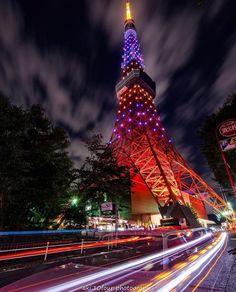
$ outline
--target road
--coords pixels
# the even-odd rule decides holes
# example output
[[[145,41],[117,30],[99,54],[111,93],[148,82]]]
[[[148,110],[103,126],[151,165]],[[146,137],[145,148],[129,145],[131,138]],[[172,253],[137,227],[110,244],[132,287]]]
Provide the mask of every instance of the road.
[[[207,275],[207,277],[204,275],[199,277],[199,279],[194,280],[190,286],[190,292],[198,283],[197,292],[213,291],[224,292],[236,292],[236,255],[227,252],[236,248],[236,233],[233,234],[229,234],[229,238],[226,250],[225,251],[218,261]]]
[[[143,241],[152,240],[151,236],[142,237],[136,236],[135,236],[123,239],[116,239],[94,242],[87,242],[79,244],[54,245],[50,246],[50,245],[43,248],[41,247],[29,248],[25,248],[14,250],[15,251],[9,250],[1,251],[0,260],[1,261],[6,261],[20,259],[24,258],[29,257],[41,256],[46,254],[48,255],[53,254],[64,253],[68,252],[79,251],[83,252],[83,250],[93,249],[97,249],[102,247],[106,247],[114,245],[121,245],[129,243],[133,243]]]
[[[216,263],[223,253],[226,247],[227,237],[226,233],[221,233],[213,239],[210,234],[206,234],[198,238],[188,241],[181,245],[169,248],[165,250],[146,255],[128,257],[126,261],[123,259],[121,263],[115,262],[100,266],[95,266],[70,263],[58,266],[41,273],[35,274],[5,287],[0,291],[43,291],[47,292],[72,291],[125,291],[129,290],[140,291],[161,291],[165,292],[173,290],[180,291],[192,285],[192,281],[198,281],[194,284],[196,288],[198,283],[202,278],[203,271],[210,270],[212,266]]]

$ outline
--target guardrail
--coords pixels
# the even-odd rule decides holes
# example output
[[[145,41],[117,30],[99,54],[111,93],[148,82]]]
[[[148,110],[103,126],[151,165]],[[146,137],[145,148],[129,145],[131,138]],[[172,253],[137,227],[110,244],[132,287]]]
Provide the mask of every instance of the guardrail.
[[[48,254],[58,253],[73,252],[77,251],[83,254],[85,249],[89,249],[106,248],[108,251],[117,247],[118,244],[132,244],[133,248],[137,248],[135,244],[144,240],[148,242],[152,241],[152,246],[155,245],[155,237],[161,242],[156,246],[160,246],[158,248],[165,250],[169,248],[169,242],[176,243],[173,245],[180,245],[196,239],[203,236],[209,232],[204,228],[196,228],[190,229],[164,232],[152,230],[143,230],[123,231],[106,233],[105,235],[103,232],[103,240],[88,241],[84,241],[82,238],[80,242],[57,244],[47,241],[43,245],[31,247],[12,248],[0,250],[0,261],[24,258],[25,257],[44,256],[44,262],[47,258]],[[122,236],[128,236],[131,237],[126,239],[118,238]],[[182,239],[178,242],[174,241],[178,238]],[[148,245],[151,243],[147,243]]]
[[[38,234],[43,235],[47,234],[76,233],[80,233],[81,238],[76,238],[72,241],[67,239],[61,240],[51,240],[47,238],[44,238],[45,242],[34,241],[32,242],[20,242],[15,241],[10,243],[5,242],[1,243],[0,248],[0,255],[12,252],[15,252],[31,250],[39,250],[45,248],[47,251],[49,246],[51,248],[79,245],[86,243],[89,243],[89,241],[84,241],[83,237],[90,237],[94,238],[94,242],[107,241],[108,250],[110,247],[110,242],[115,240],[120,237],[127,236],[149,236],[153,237],[158,238],[162,241],[163,249],[168,249],[168,242],[176,238],[189,238],[189,239],[198,237],[207,232],[206,228],[195,228],[193,229],[177,230],[173,231],[151,230],[128,230],[113,232],[103,232],[95,230],[78,230],[52,231],[46,231],[36,232],[32,233],[32,231],[28,232],[11,232],[11,235],[27,235]],[[111,249],[114,246],[118,246],[112,244]],[[6,233],[3,234],[6,235]]]
[[[45,261],[48,254],[55,254],[73,252],[80,252],[81,254],[87,250],[96,250],[100,248],[109,250],[112,249],[118,245],[131,244],[134,242],[149,241],[153,239],[150,237],[138,237],[133,236],[125,239],[118,238],[114,240],[110,240],[98,241],[84,241],[83,238],[81,242],[69,244],[57,245],[50,244],[50,242],[47,242],[44,247],[22,248],[18,249],[2,250],[0,253],[0,261],[4,261],[20,259],[28,257],[43,256]]]
[[[207,231],[207,229],[202,227],[197,227],[199,228],[194,228],[178,230],[164,231],[160,229],[161,230],[128,230],[113,232],[97,232],[95,231],[94,237],[98,236],[102,236],[103,239],[110,236],[112,237],[117,236],[129,236],[133,235],[154,236],[158,237],[158,236],[162,237],[176,234],[177,235],[184,235],[188,236],[193,232],[200,232],[206,233]]]

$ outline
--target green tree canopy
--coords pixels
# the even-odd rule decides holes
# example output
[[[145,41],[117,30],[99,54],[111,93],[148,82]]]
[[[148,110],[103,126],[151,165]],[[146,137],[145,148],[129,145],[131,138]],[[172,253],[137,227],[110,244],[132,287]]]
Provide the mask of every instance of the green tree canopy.
[[[63,129],[53,126],[51,122],[47,119],[42,108],[38,105],[33,105],[30,109],[26,110],[11,104],[7,98],[0,96],[0,175],[1,225],[2,229],[17,229],[44,228],[48,226],[49,220],[54,218],[62,210],[65,203],[68,199],[67,192],[74,177],[75,173],[72,162],[68,156],[66,149],[69,145],[69,141]]]
[[[119,165],[113,153],[112,147],[102,144],[102,135],[95,135],[86,142],[89,151],[89,155],[82,166],[78,171],[78,190],[80,198],[80,203],[84,205],[88,215],[93,216],[99,215],[100,203],[111,201],[119,206],[119,211],[122,218],[129,218],[131,205],[131,195],[130,191],[131,187],[131,182],[128,168]]]
[[[202,140],[202,146],[201,144],[202,151],[207,161],[210,168],[214,174],[216,181],[226,189],[230,190],[231,188],[224,164],[221,157],[220,151],[216,137],[216,129],[219,124],[224,121],[231,118],[236,118],[236,94],[232,94],[221,108],[220,108],[213,114],[207,117],[202,126],[199,132]],[[231,170],[234,180],[236,180],[236,150],[225,152],[226,159]]]

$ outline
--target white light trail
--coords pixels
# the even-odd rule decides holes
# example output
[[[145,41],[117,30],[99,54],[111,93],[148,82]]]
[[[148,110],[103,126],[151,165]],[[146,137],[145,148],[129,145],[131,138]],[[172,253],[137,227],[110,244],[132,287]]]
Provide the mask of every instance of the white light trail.
[[[87,276],[82,277],[79,279],[71,280],[65,283],[41,290],[41,292],[57,292],[64,291],[75,288],[78,289],[87,284],[94,284],[94,282],[101,281],[116,275],[118,273],[124,272],[131,268],[135,268],[150,261],[167,256],[186,249],[191,247],[211,237],[211,234],[206,234],[192,241],[170,249],[160,252],[156,254],[147,256],[140,259],[135,260],[129,263],[122,264],[108,269],[104,271],[97,272]]]
[[[201,257],[193,263],[188,267],[182,270],[182,272],[177,276],[173,279],[168,281],[168,283],[160,288],[158,288],[158,292],[166,292],[170,291],[180,284],[183,281],[190,275],[199,269],[205,264],[206,265],[215,257],[223,245],[227,237],[227,233],[223,233],[221,239],[217,245],[213,248],[205,255]]]

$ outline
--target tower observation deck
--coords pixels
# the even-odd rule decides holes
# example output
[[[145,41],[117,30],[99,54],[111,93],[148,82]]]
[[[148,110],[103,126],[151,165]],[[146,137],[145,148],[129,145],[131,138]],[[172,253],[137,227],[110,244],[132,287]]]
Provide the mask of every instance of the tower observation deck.
[[[189,214],[190,212],[187,206],[191,206],[197,213],[199,217],[207,219],[205,204],[211,207],[219,214],[228,210],[228,205],[189,165],[175,148],[167,134],[165,129],[162,124],[154,102],[156,94],[156,84],[145,72],[145,68],[134,20],[131,11],[130,2],[126,1],[126,18],[124,24],[124,42],[121,67],[121,79],[116,86],[116,90],[118,103],[118,109],[117,116],[110,142],[113,146],[114,152],[120,164],[126,165],[130,168],[130,172],[133,183],[132,192],[132,210],[133,218],[141,220],[146,217],[146,221],[155,215],[185,217],[189,226],[195,225]],[[231,221],[231,215],[227,217]]]

